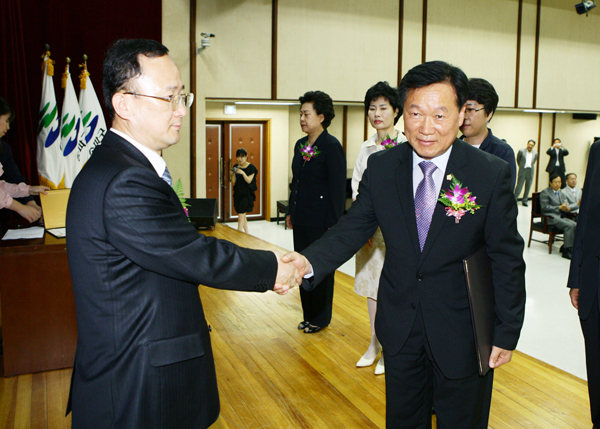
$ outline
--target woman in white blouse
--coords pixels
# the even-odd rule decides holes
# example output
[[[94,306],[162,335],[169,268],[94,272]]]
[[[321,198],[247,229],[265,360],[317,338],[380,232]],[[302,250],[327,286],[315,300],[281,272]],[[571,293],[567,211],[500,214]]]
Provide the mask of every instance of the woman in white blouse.
[[[397,144],[401,134],[394,126],[400,118],[402,111],[397,91],[386,82],[379,82],[368,90],[365,97],[365,112],[376,133],[363,143],[356,161],[352,179],[353,201],[357,198],[359,191],[359,184],[367,164],[368,157],[372,154]],[[381,350],[381,346],[377,338],[375,330],[375,318],[377,307],[377,292],[385,255],[385,244],[379,228],[373,237],[356,255],[355,293],[367,297],[367,302],[371,328],[371,342],[366,352],[357,363],[357,367],[364,367],[372,365]],[[383,354],[375,367],[375,375],[385,373],[383,358]]]

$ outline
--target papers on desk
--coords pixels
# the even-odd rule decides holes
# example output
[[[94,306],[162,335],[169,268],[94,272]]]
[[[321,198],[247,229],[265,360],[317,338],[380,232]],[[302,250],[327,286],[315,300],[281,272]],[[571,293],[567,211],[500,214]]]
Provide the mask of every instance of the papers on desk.
[[[42,238],[44,235],[44,231],[45,231],[43,227],[28,227],[30,228],[14,229],[9,229],[1,240],[24,239],[29,239]]]
[[[66,236],[66,228],[53,228],[55,229],[47,230],[47,232],[51,234],[57,238],[65,238]]]

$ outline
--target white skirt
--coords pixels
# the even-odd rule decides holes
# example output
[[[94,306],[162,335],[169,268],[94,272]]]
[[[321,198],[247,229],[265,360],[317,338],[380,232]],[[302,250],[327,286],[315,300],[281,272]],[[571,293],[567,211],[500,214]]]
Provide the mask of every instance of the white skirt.
[[[386,248],[382,234],[378,227],[373,237],[373,247],[366,244],[357,252],[355,260],[356,264],[355,284],[354,289],[357,294],[376,300],[380,278],[385,257]]]

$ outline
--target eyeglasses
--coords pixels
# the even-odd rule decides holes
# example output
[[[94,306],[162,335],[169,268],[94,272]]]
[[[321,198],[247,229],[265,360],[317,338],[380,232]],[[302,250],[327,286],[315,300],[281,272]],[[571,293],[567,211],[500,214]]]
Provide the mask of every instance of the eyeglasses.
[[[466,113],[468,114],[472,114],[474,113],[485,109],[485,107],[484,107],[477,109],[471,107],[467,107],[466,109]]]
[[[123,92],[126,94],[137,96],[147,97],[161,100],[169,102],[172,111],[176,110],[183,104],[186,108],[190,108],[193,103],[194,99],[194,93],[184,94],[180,94],[167,97],[163,97],[148,95],[140,94],[132,92]]]

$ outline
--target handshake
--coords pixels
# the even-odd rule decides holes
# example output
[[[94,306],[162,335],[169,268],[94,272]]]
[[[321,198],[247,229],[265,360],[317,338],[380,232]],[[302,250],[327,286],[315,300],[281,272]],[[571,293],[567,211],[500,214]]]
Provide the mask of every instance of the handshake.
[[[273,252],[277,258],[278,264],[277,276],[273,290],[280,295],[285,295],[288,291],[290,289],[301,284],[305,275],[312,273],[312,267],[308,260],[302,255],[296,252],[290,252],[282,256],[282,255],[276,252]]]

